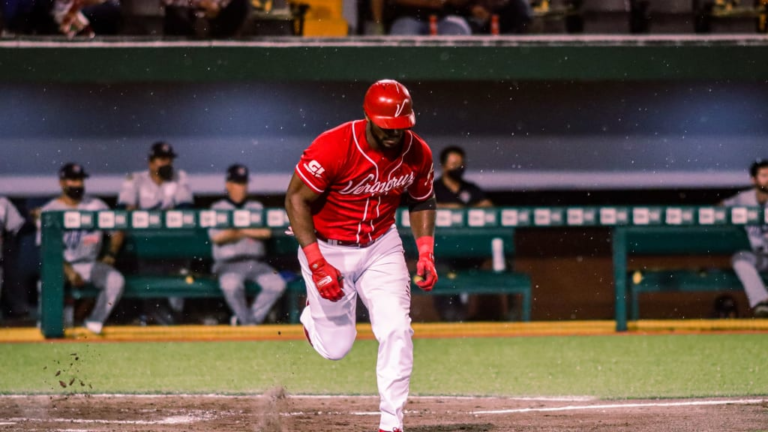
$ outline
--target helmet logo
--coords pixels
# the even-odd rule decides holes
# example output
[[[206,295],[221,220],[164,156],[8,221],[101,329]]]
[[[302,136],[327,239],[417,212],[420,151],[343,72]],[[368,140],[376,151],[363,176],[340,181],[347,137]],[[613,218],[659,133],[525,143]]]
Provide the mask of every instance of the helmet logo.
[[[396,112],[395,113],[395,117],[399,117],[403,110],[405,106],[405,103],[401,104],[397,104]]]

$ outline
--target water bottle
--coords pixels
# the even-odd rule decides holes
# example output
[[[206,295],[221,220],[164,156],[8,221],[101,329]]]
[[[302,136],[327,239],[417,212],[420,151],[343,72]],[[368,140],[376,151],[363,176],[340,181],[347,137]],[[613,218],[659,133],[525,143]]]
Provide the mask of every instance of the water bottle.
[[[504,254],[504,246],[503,239],[497,237],[492,240],[492,256],[493,270],[496,272],[502,272],[506,270],[506,262]]]
[[[491,35],[497,36],[500,34],[499,17],[496,13],[491,16],[491,22],[490,31]]]
[[[429,33],[432,37],[438,34],[438,22],[437,15],[433,14],[429,16]]]

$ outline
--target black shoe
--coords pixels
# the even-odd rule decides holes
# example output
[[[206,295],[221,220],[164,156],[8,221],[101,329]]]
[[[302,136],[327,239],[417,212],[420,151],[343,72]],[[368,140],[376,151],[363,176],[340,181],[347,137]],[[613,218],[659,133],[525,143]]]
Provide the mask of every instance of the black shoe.
[[[753,314],[755,318],[768,318],[768,301],[763,302],[759,303],[753,308]]]
[[[157,305],[157,306],[152,308],[152,309],[148,314],[149,319],[154,323],[158,325],[168,326],[173,325],[176,323],[174,316],[166,306],[162,305]]]

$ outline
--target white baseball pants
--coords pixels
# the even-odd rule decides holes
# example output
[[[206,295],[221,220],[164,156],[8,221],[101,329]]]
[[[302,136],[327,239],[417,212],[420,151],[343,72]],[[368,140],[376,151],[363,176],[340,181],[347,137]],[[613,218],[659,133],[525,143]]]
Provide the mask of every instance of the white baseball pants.
[[[368,310],[374,335],[379,343],[377,363],[377,377],[381,414],[380,429],[390,431],[396,428],[403,429],[403,409],[408,397],[410,377],[413,365],[413,349],[410,310],[410,276],[405,262],[403,246],[397,230],[393,227],[372,245],[366,248],[330,245],[320,240],[319,247],[327,262],[339,270],[344,277],[343,289],[345,296],[336,303],[321,298],[315,286],[304,253],[299,248],[299,259],[307,288],[308,304],[300,317],[315,350],[326,359],[339,360],[350,351],[356,336],[356,299],[358,295]]]

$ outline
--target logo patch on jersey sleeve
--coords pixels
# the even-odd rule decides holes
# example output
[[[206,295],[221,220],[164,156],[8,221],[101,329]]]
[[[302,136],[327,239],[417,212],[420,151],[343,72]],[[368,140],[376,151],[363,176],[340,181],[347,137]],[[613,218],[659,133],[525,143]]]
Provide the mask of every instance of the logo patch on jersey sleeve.
[[[325,170],[320,164],[320,163],[315,160],[313,160],[308,163],[304,164],[305,169],[311,173],[316,177],[320,178],[324,172]]]
[[[82,237],[82,244],[85,245],[93,245],[98,244],[100,240],[100,236],[98,233],[90,232],[86,235]]]

